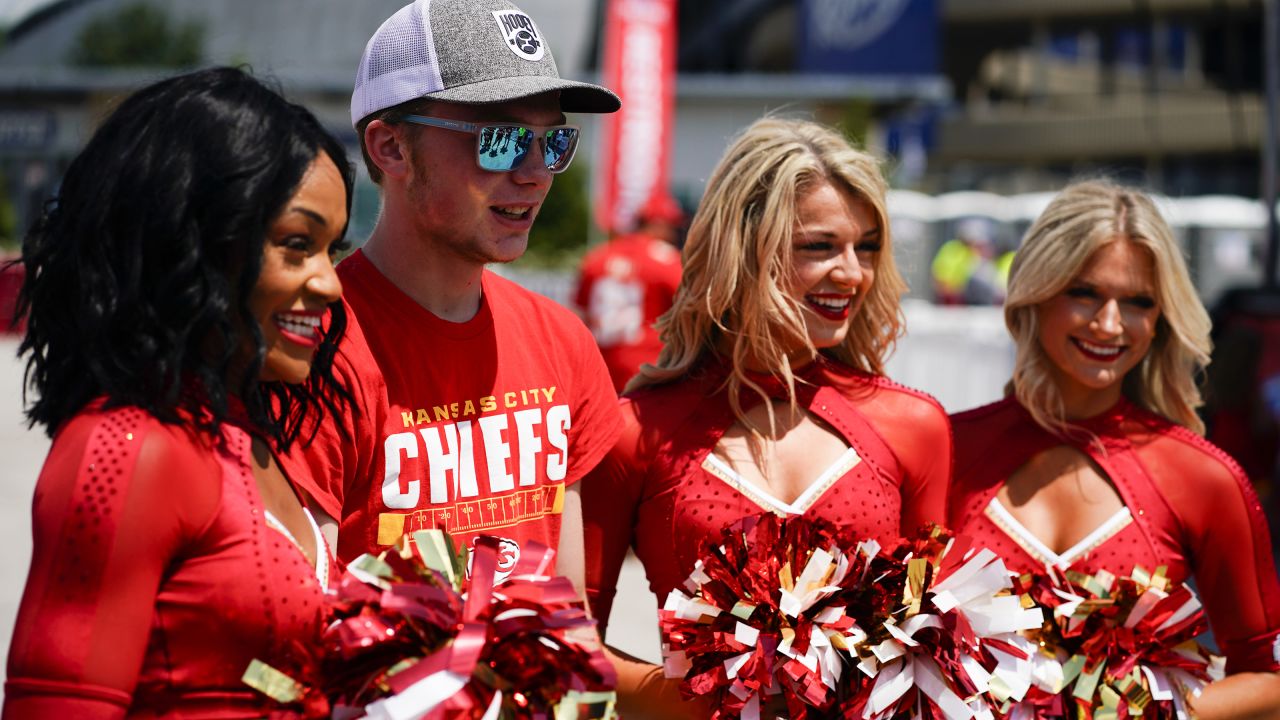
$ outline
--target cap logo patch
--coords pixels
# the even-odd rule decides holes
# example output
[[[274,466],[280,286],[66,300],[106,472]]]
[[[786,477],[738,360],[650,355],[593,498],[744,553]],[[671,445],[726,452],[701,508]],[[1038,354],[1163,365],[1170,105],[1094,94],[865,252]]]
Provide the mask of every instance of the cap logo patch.
[[[545,51],[545,44],[531,18],[527,15],[517,10],[503,10],[492,13],[498,24],[508,48],[518,56],[529,61],[538,61],[543,58]]]

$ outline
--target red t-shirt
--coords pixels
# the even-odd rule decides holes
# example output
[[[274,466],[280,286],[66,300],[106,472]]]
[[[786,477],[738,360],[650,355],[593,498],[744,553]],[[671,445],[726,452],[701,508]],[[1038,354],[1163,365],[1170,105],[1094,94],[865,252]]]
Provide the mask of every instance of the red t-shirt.
[[[628,548],[634,548],[659,603],[689,576],[705,542],[719,536],[720,529],[741,518],[768,510],[782,515],[808,515],[852,530],[855,535],[887,542],[926,523],[943,521],[947,478],[951,465],[951,437],[945,411],[930,397],[887,380],[822,359],[801,370],[796,385],[797,403],[847,441],[850,449],[792,503],[785,503],[737,474],[711,452],[735,420],[726,391],[719,390],[726,374],[719,364],[696,371],[687,379],[630,393],[622,402],[627,423],[618,444],[590,476],[583,489],[588,595],[602,627],[606,627],[620,568]],[[773,378],[754,377],[774,398],[785,399],[785,388]],[[757,394],[744,390],[742,398],[745,409],[761,402]]]
[[[351,322],[335,363],[335,372],[356,398],[344,417],[328,417],[312,443],[299,442],[289,461],[307,468],[297,476],[315,480],[308,488],[323,509],[341,521],[337,556],[345,563],[362,553],[382,551],[405,533],[428,528],[443,528],[468,547],[478,533],[507,539],[503,569],[513,565],[525,540],[557,547],[564,490],[594,466],[613,443],[622,425],[614,392],[591,335],[570,311],[486,270],[482,278],[483,301],[475,317],[461,324],[442,320],[401,292],[358,251],[338,267]],[[334,423],[340,423],[353,437],[343,438]]]
[[[953,417],[956,462],[948,515],[954,529],[1000,554],[1012,571],[1043,572],[1048,564],[1092,574],[1102,569],[1126,577],[1136,565],[1151,571],[1166,565],[1170,579],[1181,582],[1193,575],[1214,634],[1228,661],[1227,672],[1280,670],[1280,591],[1267,526],[1258,498],[1238,465],[1217,447],[1188,430],[1122,399],[1114,408],[1079,425],[1097,437],[1102,446],[1085,438],[1064,439],[1040,427],[1013,397]],[[1064,445],[1074,447],[1099,466],[1114,486],[1125,507],[1075,547],[1057,555],[1001,507],[995,494],[1016,469],[1045,450]]]
[[[631,234],[615,238],[589,253],[583,260],[575,300],[599,346],[616,388],[619,392],[643,364],[655,361],[663,345],[653,324],[671,305],[681,278],[681,263],[679,250],[663,240],[640,234]]]
[[[250,435],[227,423],[218,436],[205,435],[187,426],[166,425],[138,408],[100,409],[94,405],[75,416],[58,431],[37,483],[33,503],[33,558],[10,649],[3,716],[7,718],[263,718],[273,703],[243,684],[241,676],[254,658],[288,672],[304,664],[304,653],[318,649],[325,605],[316,573],[300,550],[284,534],[267,526],[251,463]]]

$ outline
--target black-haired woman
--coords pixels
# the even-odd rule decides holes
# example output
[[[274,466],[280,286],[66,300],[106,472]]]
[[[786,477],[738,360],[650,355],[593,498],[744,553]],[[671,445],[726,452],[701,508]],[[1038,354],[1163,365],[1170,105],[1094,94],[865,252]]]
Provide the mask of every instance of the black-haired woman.
[[[27,381],[36,394],[26,414],[54,437],[33,498],[34,555],[8,658],[4,718],[263,717],[271,704],[240,681],[253,659],[284,669],[297,668],[317,640],[331,556],[294,486],[274,459],[316,414],[334,410],[343,397],[329,375],[334,348],[346,325],[332,259],[346,230],[353,177],[342,147],[310,114],[237,69],[196,71],[149,86],[120,103],[72,164],[44,215],[25,239],[22,261],[28,278],[19,300],[30,321],[20,352],[27,356]]]

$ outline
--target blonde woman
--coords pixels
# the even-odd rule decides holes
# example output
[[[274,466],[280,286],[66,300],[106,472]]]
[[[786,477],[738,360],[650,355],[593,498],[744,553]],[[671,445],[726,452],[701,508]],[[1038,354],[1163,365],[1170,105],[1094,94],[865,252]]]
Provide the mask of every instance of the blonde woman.
[[[588,592],[602,627],[607,626],[619,568],[630,546],[644,564],[652,591],[660,600],[687,578],[704,543],[732,521],[763,512],[821,518],[884,541],[943,517],[952,443],[944,410],[930,397],[892,383],[883,376],[884,359],[901,331],[899,298],[905,287],[892,257],[883,178],[875,158],[854,149],[834,131],[812,122],[767,118],[752,124],[732,143],[714,171],[687,237],[682,280],[671,309],[657,322],[664,345],[660,358],[631,381],[623,403],[626,426],[621,441],[583,486],[586,546],[596,550],[588,562]],[[677,696],[656,667],[619,661],[624,710],[641,711]]]
[[[1204,427],[1194,412],[1201,402],[1195,375],[1209,360],[1209,319],[1196,294],[1170,230],[1150,198],[1134,190],[1097,181],[1074,184],[1060,193],[1032,226],[1012,266],[1004,317],[1017,346],[1016,368],[1005,400],[953,417],[957,452],[949,516],[953,527],[1000,553],[1015,572],[1043,571],[1047,567],[1128,575],[1136,565],[1151,570],[1163,565],[1176,582],[1194,576],[1231,676],[1209,687],[1194,705],[1201,718],[1277,717],[1280,706],[1280,595],[1267,527],[1257,499],[1245,476],[1227,455],[1201,437]]]

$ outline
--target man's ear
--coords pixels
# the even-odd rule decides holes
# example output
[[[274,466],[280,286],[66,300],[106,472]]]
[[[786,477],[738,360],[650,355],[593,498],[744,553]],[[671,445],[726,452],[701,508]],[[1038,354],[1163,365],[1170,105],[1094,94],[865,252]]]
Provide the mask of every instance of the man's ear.
[[[364,130],[364,138],[366,151],[373,162],[380,169],[384,176],[401,180],[406,179],[411,171],[409,151],[407,144],[410,140],[409,135],[398,128],[379,119],[370,121]]]

